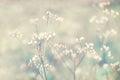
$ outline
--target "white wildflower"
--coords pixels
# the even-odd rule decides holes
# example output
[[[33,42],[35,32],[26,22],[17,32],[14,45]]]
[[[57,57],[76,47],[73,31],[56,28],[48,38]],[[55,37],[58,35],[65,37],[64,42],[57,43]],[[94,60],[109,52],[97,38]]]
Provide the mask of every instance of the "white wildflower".
[[[12,38],[22,38],[22,34],[16,29],[16,30],[9,32],[9,36]]]

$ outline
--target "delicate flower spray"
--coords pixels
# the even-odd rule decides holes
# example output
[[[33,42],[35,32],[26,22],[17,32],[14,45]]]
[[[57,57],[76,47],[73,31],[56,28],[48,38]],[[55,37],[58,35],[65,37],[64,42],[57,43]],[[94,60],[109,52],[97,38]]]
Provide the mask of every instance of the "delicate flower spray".
[[[113,20],[119,16],[119,12],[113,10],[105,9],[104,6],[107,5],[102,3],[99,5],[102,10],[102,12],[100,12],[104,15],[98,16],[94,16],[89,20],[90,22],[90,24],[95,24],[100,25],[100,29],[99,27],[97,30],[99,34],[99,39],[101,43],[100,52],[97,52],[94,47],[95,44],[93,43],[88,43],[85,39],[84,37],[77,38],[75,42],[72,43],[74,44],[69,44],[57,42],[58,41],[53,42],[56,35],[56,33],[54,32],[40,32],[39,34],[38,27],[36,24],[39,20],[39,18],[31,19],[30,21],[35,24],[36,28],[35,34],[34,32],[30,41],[26,42],[26,44],[34,49],[34,54],[32,58],[27,65],[29,66],[27,67],[35,68],[33,69],[37,70],[37,74],[40,76],[40,80],[49,80],[47,76],[48,72],[50,72],[52,68],[53,69],[57,71],[59,69],[57,65],[56,67],[56,64],[60,64],[59,66],[66,69],[62,69],[66,71],[62,71],[63,73],[68,74],[67,77],[63,74],[58,74],[65,78],[66,80],[99,80],[96,75],[100,75],[96,73],[102,68],[106,69],[106,73],[107,79],[105,80],[110,80],[110,76],[108,70],[107,72],[108,67],[115,68],[118,70],[116,71],[120,71],[120,62],[118,61],[114,63],[108,62],[107,59],[114,59],[114,56],[113,56],[109,46],[108,47],[107,42],[110,38],[111,37],[117,34],[117,32],[116,30],[112,28],[108,28],[108,24],[112,18]],[[52,13],[53,12],[47,11],[43,17],[41,18],[46,21],[48,27],[50,23],[50,19],[61,22],[65,19],[64,18]],[[17,38],[22,36],[19,32],[15,31],[12,33],[10,33],[10,36]],[[46,56],[46,52],[48,51],[52,52],[48,55],[52,55],[52,58],[57,61],[51,62],[49,58],[49,57]],[[79,77],[78,76],[78,70],[81,70],[81,71],[80,74],[80,75],[84,75]],[[91,62],[92,64],[93,65],[85,64],[87,62]],[[89,67],[90,72],[89,72],[86,70],[82,70],[88,68]],[[71,75],[72,75],[72,79],[68,76]],[[55,73],[50,73],[53,74],[54,74],[55,77]],[[89,77],[88,77],[89,75],[93,75]],[[58,80],[62,80],[57,78],[56,78]],[[99,79],[102,80],[102,78]],[[84,66],[81,65],[83,64]],[[68,73],[65,72],[67,71]],[[108,2],[107,4],[109,4]],[[54,78],[53,80],[55,80]],[[90,66],[87,66],[88,65]],[[91,73],[93,74],[90,74]]]
[[[28,45],[29,45],[33,46],[36,50],[36,52],[32,59],[30,61],[28,65],[32,67],[34,67],[39,70],[40,75],[42,80],[47,80],[47,78],[46,69],[51,67],[53,66],[49,64],[49,61],[47,61],[47,57],[45,56],[46,50],[51,46],[48,46],[48,44],[49,40],[53,38],[54,36],[55,38],[55,33],[49,32],[50,33],[43,32],[39,34],[35,33],[33,36],[32,40],[29,42],[28,41]]]
[[[30,40],[27,44],[31,46],[36,49],[36,52],[32,59],[30,61],[28,65],[32,67],[35,67],[39,72],[39,74],[42,80],[48,80],[47,77],[47,71],[51,71],[49,70],[53,68],[53,67],[50,63],[50,61],[48,61],[48,57],[46,57],[46,51],[50,49],[51,49],[52,45],[51,47],[51,42],[54,38],[56,35],[56,33],[54,32],[43,32],[39,33],[38,28],[38,26],[36,26],[36,31],[33,35],[32,40]],[[54,17],[54,15],[49,11],[47,11],[46,14],[47,15],[42,17],[45,21],[46,19],[47,24],[47,28],[49,24],[49,19]],[[33,21],[32,22],[36,21],[36,19]],[[37,20],[38,22],[38,19]]]
[[[62,63],[69,71],[72,75],[73,76],[73,80],[77,80],[77,78],[76,73],[78,69],[79,69],[81,65],[84,61],[85,58],[92,59],[96,61],[97,62],[101,61],[101,57],[97,54],[93,47],[94,45],[93,43],[89,43],[85,42],[84,37],[81,37],[75,40],[77,41],[73,44],[66,46],[68,45],[60,44],[55,44],[55,46],[57,53],[56,51],[56,56],[57,56],[61,57],[59,58]]]
[[[115,36],[117,35],[116,25],[110,25],[112,24],[116,24],[116,22],[115,22],[119,16],[120,13],[117,11],[111,9],[107,9],[106,6],[111,4],[110,3],[110,2],[105,3],[104,1],[104,3],[100,3],[99,8],[100,6],[100,14],[98,15],[93,16],[90,20],[89,22],[92,24],[96,24],[98,28],[97,27],[97,31],[98,35],[97,35],[99,38],[99,43],[102,43],[99,45],[101,45],[100,49],[101,61],[99,61],[98,66],[99,66],[98,70],[95,71],[98,72],[99,72],[99,74],[96,75],[102,75],[104,76],[102,72],[101,74],[100,72],[104,71],[102,70],[104,69],[106,77],[106,80],[111,80],[110,77],[111,77],[110,75],[112,74],[110,70],[111,69],[116,68],[116,71],[119,71],[120,67],[119,68],[119,64],[120,66],[119,61],[115,62],[113,62],[113,59],[115,59],[110,50],[110,48],[107,43]],[[100,80],[104,78],[101,78],[97,77],[96,76],[97,80]]]

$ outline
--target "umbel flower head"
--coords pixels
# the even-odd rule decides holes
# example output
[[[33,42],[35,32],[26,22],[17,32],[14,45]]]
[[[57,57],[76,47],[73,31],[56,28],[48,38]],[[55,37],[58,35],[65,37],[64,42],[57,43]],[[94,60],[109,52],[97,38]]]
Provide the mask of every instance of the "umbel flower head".
[[[44,21],[45,19],[46,21],[51,18],[51,19],[61,22],[63,22],[64,18],[55,14],[50,11],[46,11],[46,14],[42,17]]]
[[[54,38],[56,34],[53,32],[42,32],[38,34],[36,33],[34,33],[32,37],[32,41],[31,39],[29,43],[28,41],[29,46],[31,44],[36,44],[40,42],[48,41],[53,38]]]
[[[13,38],[22,38],[22,36],[21,31],[20,33],[18,29],[15,30],[11,31],[9,34],[10,37]]]
[[[106,6],[110,5],[110,1],[108,0],[100,0],[99,5],[100,8],[104,8]]]

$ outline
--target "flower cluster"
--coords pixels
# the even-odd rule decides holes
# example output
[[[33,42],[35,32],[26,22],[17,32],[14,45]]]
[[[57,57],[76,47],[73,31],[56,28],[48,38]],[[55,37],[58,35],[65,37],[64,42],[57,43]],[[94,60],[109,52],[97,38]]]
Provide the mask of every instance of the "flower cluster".
[[[99,2],[99,7],[101,8],[105,8],[103,7],[110,5],[110,1],[108,0],[101,0],[100,4]]]
[[[99,38],[102,40],[107,40],[111,38],[112,38],[112,37],[117,35],[117,31],[114,29],[110,29],[108,30],[107,30],[103,32],[100,30],[99,31],[100,33]]]
[[[77,50],[81,53],[83,53],[87,56],[86,57],[97,60],[98,62],[99,60],[100,62],[101,58],[96,52],[94,49],[94,44],[92,43],[88,43],[84,41],[84,37],[79,38],[81,39],[77,39],[77,42],[81,44],[78,44],[82,46],[78,47],[77,46]]]
[[[51,70],[53,66],[48,63],[47,60],[47,58],[46,60],[44,56],[41,57],[44,59],[44,65],[42,62],[39,56],[38,55],[34,55],[30,61],[29,60],[28,66],[32,68],[33,67],[34,67],[40,71],[38,72],[42,73],[43,69],[43,66],[46,70],[47,69],[51,68]]]
[[[111,63],[110,65],[111,67],[117,69],[115,70],[120,71],[120,62],[118,61],[114,63]]]
[[[95,22],[97,24],[103,24],[107,22],[109,20],[107,16],[94,16],[88,21],[91,23]]]
[[[103,24],[109,21],[113,18],[117,18],[120,14],[119,12],[111,9],[112,10],[107,9],[103,9],[100,15],[96,16],[92,16],[89,21],[90,23]]]
[[[110,16],[114,18],[118,17],[120,14],[119,12],[111,9],[112,10],[106,9],[105,9],[101,12],[104,14],[108,16]]]
[[[37,44],[41,42],[49,41],[50,39],[54,38],[56,34],[53,32],[41,32],[40,34],[34,33],[31,41],[27,43],[30,45],[31,44]]]
[[[113,54],[112,56],[110,49],[109,51],[109,46],[104,45],[101,47],[101,51],[106,53],[104,54],[107,54],[107,58],[108,57],[111,59],[115,58],[113,56]]]
[[[50,18],[54,19],[54,20],[62,22],[64,19],[63,17],[57,15],[52,13],[53,12],[47,11],[46,14],[47,15],[42,17],[44,21],[45,20],[48,20]]]
[[[65,53],[66,56],[70,52],[67,50],[67,46],[61,43],[56,43],[56,44],[54,44],[54,48],[55,48],[55,50],[57,51],[55,55],[57,59],[60,59],[61,57],[64,57],[64,54],[63,53]],[[57,53],[59,52],[59,55]],[[66,52],[66,53],[65,53]]]
[[[20,33],[17,29],[15,30],[10,32],[9,35],[11,38],[22,38],[22,36],[21,31]]]
[[[101,58],[96,52],[93,47],[94,47],[94,44],[93,43],[89,43],[85,42],[84,37],[82,37],[75,40],[78,42],[73,45],[70,45],[73,47],[69,47],[65,45],[61,44],[55,44],[56,49],[60,52],[58,53],[62,53],[62,57],[64,54],[64,56],[68,56],[72,58],[80,58],[81,55],[86,55],[86,57],[94,59],[98,61],[102,60],[101,59]]]
[[[26,44],[33,46],[36,51],[36,53],[35,54],[29,62],[28,66],[30,66],[32,68],[38,69],[36,70],[40,72],[38,73],[42,73],[40,75],[42,79],[42,80],[46,80],[47,79],[43,79],[48,77],[46,77],[46,70],[52,70],[53,68],[53,66],[49,64],[51,62],[48,61],[48,57],[46,57],[46,52],[50,47],[51,46],[45,46],[48,44],[49,45],[49,42],[52,38],[53,40],[53,36],[54,38],[56,34],[53,32],[43,32],[39,33],[34,33],[32,37],[32,40]]]

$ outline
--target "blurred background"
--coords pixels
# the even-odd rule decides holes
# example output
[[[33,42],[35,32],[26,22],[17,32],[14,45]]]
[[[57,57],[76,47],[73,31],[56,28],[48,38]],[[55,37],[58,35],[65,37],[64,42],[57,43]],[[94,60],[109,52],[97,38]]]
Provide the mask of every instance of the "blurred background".
[[[35,26],[37,25],[32,24],[31,21],[33,19],[39,19],[37,23],[39,33],[40,32],[49,31],[56,32],[58,42],[72,43],[74,41],[76,37],[84,36],[88,42],[92,42],[96,44],[97,47],[97,40],[96,36],[97,32],[96,33],[97,28],[101,26],[101,25],[92,24],[88,21],[90,20],[92,16],[97,15],[97,16],[101,15],[101,10],[98,6],[99,2],[103,2],[108,0],[0,0],[0,80],[34,80],[30,78],[35,75],[26,71],[22,69],[25,65],[24,65],[32,56],[32,50],[24,45],[25,44],[21,44],[21,41],[16,39],[11,39],[9,35],[12,31],[16,30],[16,29],[24,35],[22,39],[23,41],[25,40],[29,40],[31,36],[35,31]],[[110,27],[115,28],[118,34],[112,38],[110,45],[111,50],[114,54],[115,57],[116,55],[118,60],[119,59],[120,53],[120,37],[119,33],[120,29],[119,27],[120,23],[119,24],[120,17],[118,17],[117,20],[112,19],[112,20],[108,28]],[[43,18],[43,17],[46,13],[46,11],[51,11],[51,12],[60,16],[64,18],[64,20],[60,22],[58,21],[51,20],[49,21],[49,25],[47,25],[47,23]],[[120,0],[110,0],[111,3],[107,8],[115,10],[119,12],[120,10]]]

